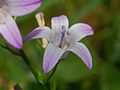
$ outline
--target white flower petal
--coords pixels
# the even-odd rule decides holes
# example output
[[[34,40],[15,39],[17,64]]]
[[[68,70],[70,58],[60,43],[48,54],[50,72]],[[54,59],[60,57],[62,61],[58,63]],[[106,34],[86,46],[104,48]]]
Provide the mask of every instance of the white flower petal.
[[[80,57],[89,69],[93,68],[92,67],[92,59],[91,55],[89,51],[85,45],[81,43],[76,43],[74,46],[69,49],[69,51],[72,51],[73,52]]]
[[[41,27],[39,27],[34,30],[25,37],[23,41],[25,42],[29,40],[30,39],[43,38],[47,39],[48,40],[49,40],[51,35],[52,31],[49,27],[45,26]]]
[[[78,41],[82,39],[87,36],[93,35],[94,32],[93,31],[92,27],[87,24],[83,23],[77,23],[79,24],[75,24],[70,27],[69,32],[72,34],[76,41]]]
[[[17,25],[11,16],[4,11],[5,10],[0,9],[0,33],[8,43],[17,48],[21,49],[22,47],[22,38]]]
[[[48,44],[48,48],[47,46],[46,50],[44,54],[43,63],[43,68],[46,74],[47,73],[57,64],[57,63],[63,54],[64,54],[65,50],[61,49],[57,47],[52,44]]]
[[[29,13],[35,10],[40,6],[41,2],[41,0],[5,0],[4,2],[4,6],[3,4],[2,8],[7,11],[10,15],[17,16],[21,16]]]
[[[64,26],[67,31],[68,27],[69,24],[68,19],[65,15],[64,15],[60,15],[62,16],[54,17],[53,17],[51,21],[52,25],[52,30],[58,31],[58,33],[60,29],[61,31],[63,27]]]

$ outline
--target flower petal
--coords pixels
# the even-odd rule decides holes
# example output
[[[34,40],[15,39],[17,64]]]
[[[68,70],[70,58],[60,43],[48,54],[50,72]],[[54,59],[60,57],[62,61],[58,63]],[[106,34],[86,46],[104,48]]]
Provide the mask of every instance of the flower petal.
[[[23,48],[22,47],[22,37],[21,36],[18,28],[17,25],[11,16],[10,16],[4,11],[0,9],[0,33],[8,43],[9,43],[13,46],[19,49]]]
[[[45,73],[48,73],[57,63],[61,57],[64,53],[65,51],[64,50],[57,47],[52,44],[48,44],[48,46],[45,52],[43,60],[43,68]]]
[[[59,32],[59,30],[62,30],[63,26],[64,26],[67,31],[68,27],[68,23],[69,25],[68,18],[64,15],[62,15],[58,17],[53,17],[51,21],[52,25],[52,30],[55,30]]]
[[[34,30],[25,37],[23,41],[25,42],[29,40],[30,39],[43,38],[47,39],[48,41],[50,38],[50,36],[52,31],[49,27],[45,26],[41,27],[39,27]]]
[[[76,41],[78,41],[87,36],[93,35],[94,32],[93,31],[92,27],[87,24],[83,23],[79,23],[77,24],[73,24],[75,25],[71,26],[69,30],[71,34],[72,34]]]
[[[92,59],[91,55],[89,51],[85,45],[81,43],[76,43],[74,46],[69,49],[69,51],[72,51],[73,52],[80,57],[90,70],[92,67]]]
[[[7,4],[3,6],[3,10],[4,9],[8,12],[10,13],[8,14],[15,16],[19,16],[27,14],[35,10],[40,6],[41,2],[41,0],[7,0],[6,2]]]

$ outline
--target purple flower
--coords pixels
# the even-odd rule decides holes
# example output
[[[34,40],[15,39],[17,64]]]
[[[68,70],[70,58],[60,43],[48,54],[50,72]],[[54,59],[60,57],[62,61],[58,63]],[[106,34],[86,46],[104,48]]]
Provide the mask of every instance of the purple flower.
[[[87,24],[83,23],[79,23],[72,25],[69,29],[68,27],[69,23],[67,17],[63,15],[58,17],[53,17],[51,21],[52,23],[52,30],[48,27],[46,26],[40,27],[34,30],[24,38],[24,41],[27,41],[29,39],[42,38],[46,38],[49,42],[49,43],[45,51],[43,61],[43,68],[45,73],[47,73],[57,64],[61,57],[65,52],[71,51],[80,57],[89,69],[93,68],[92,67],[92,58],[90,53],[86,46],[83,43],[79,42],[80,40],[87,36],[93,35],[93,29]]]
[[[22,38],[20,34],[19,30],[15,22],[11,16],[21,16],[29,13],[33,11],[39,7],[41,3],[41,0],[0,0],[0,33],[7,42],[16,48],[21,49],[22,47]]]
[[[0,0],[0,8],[4,10],[8,13],[13,16],[19,16],[27,14],[33,11],[39,7],[41,3],[41,0]]]

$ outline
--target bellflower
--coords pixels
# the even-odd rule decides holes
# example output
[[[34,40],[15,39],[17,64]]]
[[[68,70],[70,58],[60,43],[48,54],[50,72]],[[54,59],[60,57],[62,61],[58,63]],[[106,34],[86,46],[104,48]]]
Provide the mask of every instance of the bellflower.
[[[0,9],[2,9],[6,11],[8,13],[13,16],[21,16],[29,13],[33,11],[39,7],[41,3],[41,0],[0,0]]]
[[[24,41],[27,41],[29,39],[42,38],[46,38],[49,42],[49,43],[45,51],[43,59],[43,68],[45,73],[47,73],[57,64],[61,57],[63,55],[67,52],[71,51],[80,57],[89,69],[93,68],[92,67],[92,58],[90,53],[86,46],[82,43],[81,42],[77,42],[87,36],[93,35],[93,30],[88,24],[82,23],[78,23],[73,25],[69,28],[68,29],[69,24],[68,20],[66,16],[62,15],[63,16],[53,17],[51,21],[52,25],[52,30],[48,27],[47,26],[39,27],[38,28],[34,30],[24,38]]]
[[[39,7],[41,3],[41,0],[0,0],[0,33],[7,42],[16,48],[21,49],[22,47],[22,39],[18,28],[15,22],[11,16],[21,16],[29,13],[33,11]]]

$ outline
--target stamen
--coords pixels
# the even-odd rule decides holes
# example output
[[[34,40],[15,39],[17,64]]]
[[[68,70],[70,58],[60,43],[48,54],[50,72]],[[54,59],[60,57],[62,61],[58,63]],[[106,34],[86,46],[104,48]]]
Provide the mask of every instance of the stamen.
[[[65,26],[63,24],[62,29],[61,35],[62,34],[61,38],[61,42],[62,42],[65,36],[66,30]]]
[[[66,29],[65,26],[62,26],[62,30],[60,40],[58,44],[58,47],[63,49],[67,49],[70,45],[71,43],[71,39],[70,35]]]
[[[65,31],[65,26],[62,26],[62,29],[60,41],[58,46],[61,48],[62,48],[63,42],[65,36],[66,30]]]

